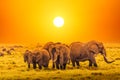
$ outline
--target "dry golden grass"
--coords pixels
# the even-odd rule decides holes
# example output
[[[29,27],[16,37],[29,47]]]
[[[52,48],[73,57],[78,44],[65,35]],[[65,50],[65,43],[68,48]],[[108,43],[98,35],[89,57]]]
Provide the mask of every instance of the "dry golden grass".
[[[88,65],[88,61],[82,62],[79,64],[81,65],[78,70],[77,67],[75,68],[72,67],[72,64],[68,65],[66,70],[58,70],[54,69],[54,71],[51,67],[52,63],[50,61],[49,68],[50,69],[45,69],[39,70],[38,68],[34,70],[33,68],[28,69],[26,63],[24,63],[23,56],[23,52],[29,47],[18,48],[14,49],[16,50],[12,52],[12,55],[7,55],[5,52],[5,55],[0,57],[0,80],[5,80],[7,79],[12,80],[10,79],[17,80],[120,80],[120,44],[106,44],[105,47],[106,47],[107,55],[111,61],[111,58],[115,60],[116,61],[110,64],[105,63],[102,56],[100,55],[99,54],[96,58],[98,64],[98,68],[93,67],[89,68]],[[33,50],[34,46],[32,46],[28,48]],[[9,45],[5,46],[8,47],[8,46]]]

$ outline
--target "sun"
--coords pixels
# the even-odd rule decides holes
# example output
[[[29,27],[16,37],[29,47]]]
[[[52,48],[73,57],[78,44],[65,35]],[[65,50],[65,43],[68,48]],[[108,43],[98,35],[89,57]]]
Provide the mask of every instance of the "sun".
[[[53,24],[57,27],[62,27],[64,24],[64,19],[61,17],[56,17],[55,19],[54,17]]]

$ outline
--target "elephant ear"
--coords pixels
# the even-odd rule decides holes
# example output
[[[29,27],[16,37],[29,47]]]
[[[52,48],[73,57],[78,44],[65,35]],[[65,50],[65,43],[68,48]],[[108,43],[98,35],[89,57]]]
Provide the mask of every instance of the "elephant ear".
[[[93,44],[88,47],[89,51],[95,54],[99,53],[98,48],[99,47],[95,44]]]

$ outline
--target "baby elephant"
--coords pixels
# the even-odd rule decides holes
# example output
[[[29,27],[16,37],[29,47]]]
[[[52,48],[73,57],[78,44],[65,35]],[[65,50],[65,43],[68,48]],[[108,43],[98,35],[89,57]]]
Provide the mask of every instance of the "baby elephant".
[[[30,64],[33,64],[33,67],[35,70],[36,66],[36,62],[34,65],[33,61],[34,58],[36,56],[32,54],[34,53],[30,52],[32,51],[26,50],[24,54],[24,62],[27,62],[28,66],[28,68],[30,68]]]
[[[36,64],[38,64],[40,70],[41,68],[42,70],[42,66],[47,67],[48,67],[49,62],[50,58],[50,56],[48,52],[46,51],[48,50],[43,49],[39,50],[35,50],[31,52],[32,51],[26,50],[24,56],[24,61],[28,63],[28,68],[30,68],[30,64],[33,64],[33,68],[36,69]]]

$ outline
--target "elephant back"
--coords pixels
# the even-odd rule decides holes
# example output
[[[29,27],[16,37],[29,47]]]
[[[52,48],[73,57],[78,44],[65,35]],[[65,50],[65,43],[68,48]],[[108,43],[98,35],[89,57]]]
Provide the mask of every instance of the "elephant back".
[[[41,49],[40,51],[42,55],[42,57],[44,57],[48,59],[50,59],[50,56],[48,51],[44,49]]]
[[[70,48],[70,52],[71,56],[75,56],[73,55],[77,56],[78,54],[78,57],[81,50],[84,46],[84,43],[80,42],[73,42],[72,44],[71,42]]]
[[[47,42],[43,47],[43,49],[49,50],[50,46],[55,43],[51,42]]]

